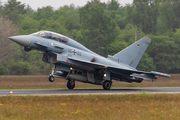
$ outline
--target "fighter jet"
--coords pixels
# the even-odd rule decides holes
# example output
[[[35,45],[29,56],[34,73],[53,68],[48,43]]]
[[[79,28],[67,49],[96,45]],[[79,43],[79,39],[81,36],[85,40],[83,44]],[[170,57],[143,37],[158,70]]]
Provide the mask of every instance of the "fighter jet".
[[[123,50],[112,56],[110,55],[106,58],[95,53],[79,43],[72,39],[61,34],[49,31],[41,31],[28,35],[21,35],[8,37],[13,41],[23,46],[25,51],[38,50],[43,54],[42,61],[46,63],[53,64],[52,72],[49,77],[49,81],[52,82],[55,80],[55,77],[60,77],[64,78],[69,81],[67,83],[67,88],[72,89],[75,87],[75,81],[77,81],[99,85],[102,85],[105,90],[109,90],[112,85],[112,80],[122,81],[131,83],[133,82],[140,83],[144,80],[153,81],[157,80],[156,76],[166,77],[170,78],[170,75],[163,73],[153,71],[149,72],[141,71],[137,70],[136,68],[140,61],[144,53],[151,41],[150,37],[144,37]],[[54,72],[55,69],[60,71]]]

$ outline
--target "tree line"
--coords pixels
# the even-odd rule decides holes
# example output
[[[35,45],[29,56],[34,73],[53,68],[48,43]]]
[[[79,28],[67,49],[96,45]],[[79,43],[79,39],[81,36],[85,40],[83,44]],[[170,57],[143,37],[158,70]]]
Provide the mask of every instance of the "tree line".
[[[103,56],[107,57],[108,54],[113,55],[143,37],[146,36],[150,37],[152,40],[137,69],[140,70],[149,71],[153,70],[170,73],[180,73],[180,17],[179,10],[180,12],[180,0],[134,0],[133,3],[122,6],[118,0],[110,0],[106,3],[104,3],[99,0],[89,0],[86,5],[82,7],[76,6],[74,4],[62,6],[55,10],[52,6],[41,7],[34,11],[30,6],[20,2],[17,0],[7,0],[4,5],[0,3],[0,74],[49,74],[52,66],[50,64],[46,64],[41,61],[42,55],[36,51],[25,52],[22,47],[7,39],[9,36],[30,34],[42,30],[47,30],[56,32],[67,36],[75,40],[95,52]]]

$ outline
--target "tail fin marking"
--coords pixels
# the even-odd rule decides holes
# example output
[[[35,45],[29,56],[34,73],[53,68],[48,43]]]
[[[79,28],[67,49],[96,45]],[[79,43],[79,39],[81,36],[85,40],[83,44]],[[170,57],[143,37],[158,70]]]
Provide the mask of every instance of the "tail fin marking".
[[[115,57],[119,59],[119,62],[129,65],[135,68],[136,68],[140,61],[143,55],[151,41],[152,40],[148,37],[143,37],[143,38],[139,40],[123,50],[113,56],[114,57]]]

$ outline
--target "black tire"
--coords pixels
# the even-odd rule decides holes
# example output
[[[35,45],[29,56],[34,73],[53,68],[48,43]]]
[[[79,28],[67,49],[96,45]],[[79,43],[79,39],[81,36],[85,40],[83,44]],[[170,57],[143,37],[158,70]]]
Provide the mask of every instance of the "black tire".
[[[54,76],[50,76],[49,79],[50,82],[54,82],[55,79]]]
[[[104,80],[103,85],[104,90],[110,90],[111,86],[111,81],[105,81]]]
[[[75,81],[73,80],[69,80],[67,83],[67,88],[70,89],[74,89],[75,85]]]

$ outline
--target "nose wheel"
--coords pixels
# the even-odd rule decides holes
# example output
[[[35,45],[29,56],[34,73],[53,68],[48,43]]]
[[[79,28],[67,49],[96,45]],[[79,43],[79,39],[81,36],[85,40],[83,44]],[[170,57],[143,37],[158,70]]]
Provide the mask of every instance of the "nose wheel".
[[[75,80],[68,80],[67,84],[67,88],[70,89],[74,89],[75,85]]]
[[[50,76],[49,79],[50,82],[54,82],[55,79],[54,76]]]
[[[55,66],[55,64],[52,69],[52,71],[50,75],[49,80],[50,82],[54,82],[55,79],[53,75],[54,74]]]

